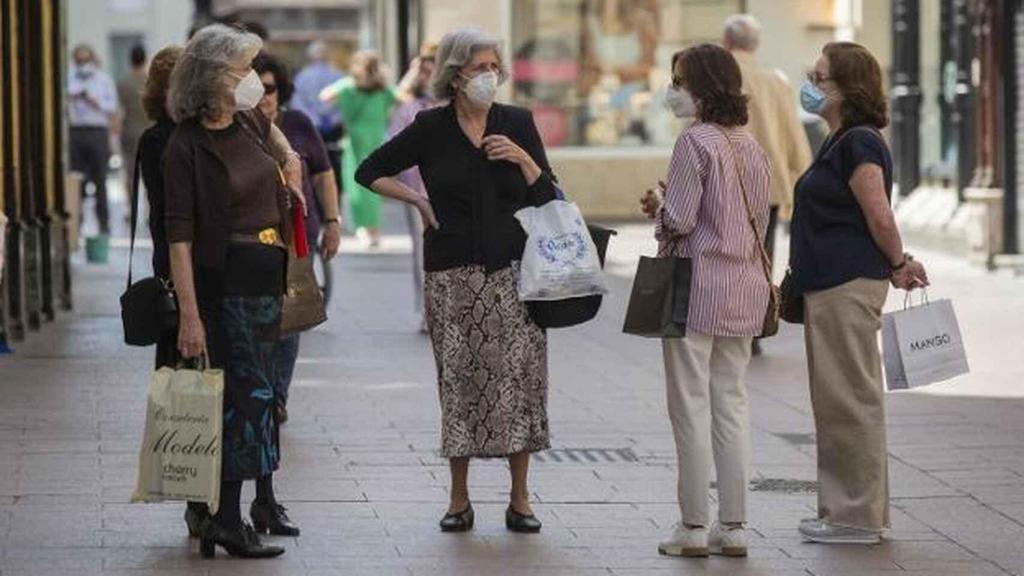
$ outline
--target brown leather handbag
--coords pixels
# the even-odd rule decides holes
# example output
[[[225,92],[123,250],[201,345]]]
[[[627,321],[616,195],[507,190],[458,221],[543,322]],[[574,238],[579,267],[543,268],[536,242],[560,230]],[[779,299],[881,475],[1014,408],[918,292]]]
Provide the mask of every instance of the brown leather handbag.
[[[289,247],[286,292],[283,299],[280,331],[282,335],[294,334],[308,330],[321,324],[327,320],[327,316],[322,292],[317,282],[313,265],[312,254],[306,242],[306,230],[301,207],[295,206],[293,210],[293,222],[294,238]]]
[[[728,145],[733,159],[745,207],[758,251],[765,277],[770,289],[768,305],[763,321],[760,339],[776,335],[779,328],[782,299],[780,289],[772,281],[772,265],[764,245],[760,237],[743,178],[739,157],[731,140],[725,132],[720,130]]]

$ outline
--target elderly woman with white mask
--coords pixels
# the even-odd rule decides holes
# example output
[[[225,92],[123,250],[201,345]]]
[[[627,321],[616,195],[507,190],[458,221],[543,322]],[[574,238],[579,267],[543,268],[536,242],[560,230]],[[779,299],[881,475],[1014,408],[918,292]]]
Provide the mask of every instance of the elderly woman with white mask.
[[[182,358],[206,357],[209,364],[225,373],[222,476],[219,512],[211,518],[190,509],[185,515],[192,535],[202,537],[201,554],[212,558],[217,544],[236,556],[263,558],[283,554],[283,547],[262,545],[255,531],[297,536],[298,531],[274,496],[272,477],[281,457],[274,414],[272,358],[279,327],[287,257],[284,241],[290,233],[289,203],[305,203],[301,191],[301,164],[281,132],[255,108],[263,95],[263,86],[251,63],[263,44],[257,36],[232,27],[213,24],[199,31],[188,43],[171,76],[167,107],[177,125],[164,154],[164,187],[166,199],[166,233],[170,251],[170,269],[180,308],[177,348]],[[242,521],[240,508],[241,484],[246,479],[257,479],[257,495],[250,512],[255,528]],[[288,173],[287,186],[282,185],[282,169]]]
[[[517,280],[526,237],[513,214],[522,207],[543,205],[557,196],[554,179],[530,111],[494,102],[500,83],[507,78],[499,42],[477,29],[461,29],[448,34],[441,40],[431,86],[434,97],[450,103],[418,113],[414,122],[367,158],[357,171],[357,181],[382,195],[404,201],[417,207],[427,229],[424,239],[425,294],[428,327],[436,360],[442,417],[441,452],[450,462],[452,482],[449,508],[440,525],[444,532],[466,531],[473,527],[474,515],[466,485],[470,457],[508,457],[512,486],[506,516],[507,529],[518,532],[538,532],[542,526],[530,507],[527,480],[530,453],[549,448],[547,405],[547,349],[545,332],[530,319],[525,304],[517,297]],[[419,167],[427,195],[413,191],[394,176],[411,167]]]

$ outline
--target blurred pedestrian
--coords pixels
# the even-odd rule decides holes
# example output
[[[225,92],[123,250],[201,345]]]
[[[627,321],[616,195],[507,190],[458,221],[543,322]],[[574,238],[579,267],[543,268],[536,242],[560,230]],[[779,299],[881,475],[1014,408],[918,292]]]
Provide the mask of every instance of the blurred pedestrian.
[[[120,141],[123,173],[126,190],[130,190],[131,184],[134,180],[135,160],[140,138],[148,123],[142,100],[142,94],[146,83],[147,73],[147,56],[145,48],[139,44],[131,49],[129,57],[131,67],[128,75],[119,81],[117,85],[118,98],[120,105]]]
[[[111,126],[118,109],[118,102],[116,88],[110,76],[99,68],[99,63],[94,51],[89,45],[82,44],[75,47],[72,54],[73,66],[69,73],[67,85],[69,122],[70,154],[71,168],[83,174],[82,189],[84,195],[86,185],[92,183],[95,193],[95,208],[100,234],[108,235],[110,231],[107,179],[111,152],[110,147]]]
[[[319,246],[326,266],[338,251],[341,237],[339,199],[334,177],[323,141],[306,114],[286,108],[282,103],[290,101],[293,89],[287,69],[277,58],[266,52],[260,52],[251,65],[259,75],[264,88],[264,95],[259,104],[260,111],[273,123],[278,126],[303,162],[303,192],[308,208],[305,222],[308,246]],[[287,404],[289,390],[299,350],[299,333],[280,337],[275,350],[275,405],[277,424],[283,424],[288,419]],[[321,226],[323,226],[323,238],[320,242]]]
[[[344,134],[343,120],[337,105],[320,101],[320,93],[326,88],[344,77],[344,74],[331,64],[327,44],[322,41],[315,41],[308,46],[306,54],[309,62],[296,76],[294,80],[295,90],[290,102],[290,107],[307,115],[316,127],[327,148],[332,169],[335,174],[337,187],[342,193],[341,184],[341,140]]]
[[[355,179],[355,171],[362,161],[384,141],[391,113],[398,100],[396,92],[388,84],[380,57],[375,51],[365,50],[356,53],[353,58],[349,76],[325,88],[320,97],[323,102],[335,102],[344,120],[346,133],[343,146],[343,188],[349,199],[353,224],[357,233],[366,235],[371,249],[380,245],[380,197],[357,183]]]
[[[802,295],[811,401],[815,418],[818,465],[818,515],[801,523],[798,530],[806,540],[827,543],[879,543],[882,530],[890,525],[884,392],[877,338],[889,284],[906,291],[929,283],[923,265],[906,254],[891,207],[893,163],[889,149],[880,131],[889,122],[881,68],[871,53],[859,44],[839,42],[827,44],[801,91],[801,103],[807,112],[823,117],[831,133],[809,169],[796,184],[790,259],[794,295]]]
[[[283,554],[284,548],[262,544],[257,532],[297,536],[299,532],[275,497],[272,474],[279,466],[280,448],[274,414],[273,355],[279,329],[287,256],[284,240],[291,233],[289,203],[293,199],[303,205],[300,162],[281,132],[256,109],[265,89],[250,64],[262,46],[259,36],[216,23],[199,30],[186,47],[173,71],[168,99],[172,118],[178,123],[164,154],[167,235],[172,276],[179,305],[178,351],[184,359],[205,356],[211,366],[225,371],[222,478],[219,511],[202,529],[201,553],[212,558],[217,544],[236,556],[264,558]],[[242,481],[256,478],[256,498],[250,509],[253,526],[242,521],[240,505]],[[282,166],[288,175],[288,187],[282,186]]]
[[[440,523],[443,532],[471,530],[475,521],[467,485],[470,457],[508,457],[512,484],[505,526],[514,532],[539,532],[542,523],[532,514],[527,483],[530,454],[550,447],[547,408],[547,344],[545,332],[532,321],[517,292],[519,265],[527,238],[513,214],[522,207],[543,205],[556,197],[555,181],[530,111],[494,102],[498,87],[508,77],[499,42],[478,29],[460,29],[447,34],[440,43],[431,88],[434,97],[450,103],[420,112],[411,125],[371,154],[358,169],[356,179],[379,194],[415,205],[427,228],[424,245],[426,310],[437,370],[442,419],[441,455],[449,459],[452,483],[448,510]],[[411,167],[418,167],[428,195],[424,196],[395,177]]]
[[[759,46],[761,27],[757,20],[749,14],[738,14],[726,19],[723,36],[723,45],[733,55],[740,67],[743,79],[743,92],[748,98],[748,130],[768,156],[772,166],[770,212],[765,244],[770,259],[774,261],[775,236],[779,219],[789,220],[792,212],[793,188],[796,181],[811,163],[811,155],[808,140],[797,113],[795,91],[780,70],[763,67],[757,63],[755,54]],[[755,355],[760,353],[759,341],[755,339],[753,349]]]
[[[746,556],[746,493],[749,476],[750,428],[745,376],[751,355],[751,338],[760,335],[770,293],[759,251],[769,219],[770,163],[764,151],[744,128],[748,121],[747,97],[743,95],[740,67],[730,53],[718,46],[704,43],[674,55],[668,101],[677,117],[696,117],[696,121],[677,138],[666,182],[643,196],[643,211],[655,220],[660,255],[692,258],[693,270],[686,338],[663,340],[668,406],[678,457],[678,495],[681,518],[669,538],[658,545],[660,553],[677,556],[706,556],[712,552],[733,556]],[[712,463],[717,471],[718,519],[711,526],[708,495]]]
[[[440,105],[443,101],[435,100],[428,90],[430,79],[434,72],[437,47],[437,43],[427,43],[422,46],[419,54],[412,62],[408,72],[400,85],[399,90],[408,93],[408,100],[397,108],[392,115],[387,135],[389,140],[413,123],[418,112]],[[412,204],[406,204],[407,223],[413,246],[413,267],[414,309],[421,317],[421,331],[427,333],[425,310],[423,303],[423,241],[424,227],[416,207]],[[414,166],[396,177],[410,189],[426,197],[426,190],[418,169]]]

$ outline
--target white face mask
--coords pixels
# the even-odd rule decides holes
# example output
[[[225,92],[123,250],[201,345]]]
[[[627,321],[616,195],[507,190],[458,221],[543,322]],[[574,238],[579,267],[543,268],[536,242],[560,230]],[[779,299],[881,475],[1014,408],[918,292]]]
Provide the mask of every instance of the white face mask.
[[[475,105],[481,108],[489,107],[495,99],[498,86],[498,75],[492,71],[479,74],[468,80],[464,88],[467,98]]]
[[[264,95],[264,88],[259,76],[254,69],[250,73],[243,77],[239,83],[235,88],[234,93],[236,110],[241,111],[250,110],[256,107]]]
[[[697,112],[696,104],[689,92],[683,88],[678,88],[670,84],[666,92],[665,101],[665,107],[673,113],[678,118],[692,118],[696,116]]]

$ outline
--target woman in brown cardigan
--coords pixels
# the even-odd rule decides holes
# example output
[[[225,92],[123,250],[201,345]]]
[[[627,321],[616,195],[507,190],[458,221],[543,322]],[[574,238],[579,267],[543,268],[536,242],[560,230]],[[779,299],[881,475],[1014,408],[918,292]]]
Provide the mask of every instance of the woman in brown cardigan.
[[[200,527],[203,556],[212,557],[217,544],[233,555],[264,558],[283,554],[283,548],[261,544],[256,531],[295,536],[299,533],[273,495],[272,475],[281,457],[274,418],[272,360],[279,327],[287,257],[284,240],[289,232],[288,206],[292,196],[301,203],[301,166],[281,133],[255,108],[264,90],[250,63],[263,44],[257,36],[225,25],[211,25],[199,31],[188,44],[171,77],[169,111],[178,125],[170,139],[165,156],[166,229],[172,276],[181,311],[177,346],[182,358],[206,357],[211,365],[225,371],[222,478],[219,512]],[[257,479],[257,497],[250,510],[255,530],[241,519],[240,498],[242,480]],[[289,172],[288,186],[283,186],[282,167]]]

